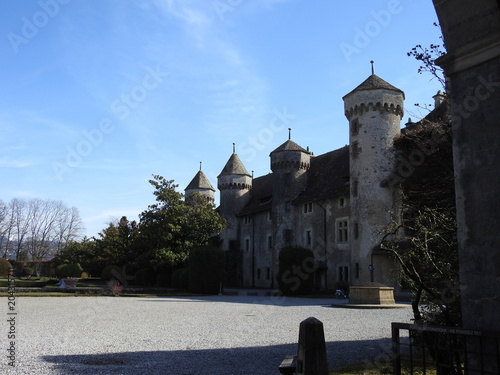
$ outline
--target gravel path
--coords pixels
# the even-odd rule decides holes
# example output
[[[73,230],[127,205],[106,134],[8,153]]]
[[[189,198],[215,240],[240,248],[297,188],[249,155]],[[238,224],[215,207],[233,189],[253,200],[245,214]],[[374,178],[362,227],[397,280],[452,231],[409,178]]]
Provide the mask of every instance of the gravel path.
[[[16,301],[16,368],[7,366],[7,300],[2,299],[1,338],[2,355],[0,370],[1,374],[126,374],[219,375],[227,374],[264,375],[280,374],[277,369],[285,355],[296,353],[299,323],[312,315],[324,323],[330,369],[371,358],[377,358],[381,365],[388,364],[390,341],[390,325],[391,321],[410,322],[411,309],[361,310],[329,307],[333,300],[268,297],[214,296],[213,297],[175,298],[75,297],[69,298],[47,297],[18,297]]]

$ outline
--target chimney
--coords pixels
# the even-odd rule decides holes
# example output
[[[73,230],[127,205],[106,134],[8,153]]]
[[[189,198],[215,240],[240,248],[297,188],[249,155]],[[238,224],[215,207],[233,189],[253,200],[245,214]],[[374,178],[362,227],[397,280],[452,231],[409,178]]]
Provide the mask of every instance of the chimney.
[[[436,108],[442,103],[446,100],[446,95],[443,91],[439,90],[436,95],[433,96],[433,98],[435,102],[435,108]]]

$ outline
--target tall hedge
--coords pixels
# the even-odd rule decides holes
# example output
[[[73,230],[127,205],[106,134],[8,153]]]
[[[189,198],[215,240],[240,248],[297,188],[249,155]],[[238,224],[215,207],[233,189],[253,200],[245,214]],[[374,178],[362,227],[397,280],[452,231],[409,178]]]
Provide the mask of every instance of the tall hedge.
[[[284,247],[279,254],[279,270],[277,276],[278,285],[280,290],[286,295],[306,295],[311,293],[314,288],[314,282],[315,262],[313,252],[308,249],[300,247]]]
[[[219,248],[208,246],[193,249],[190,251],[189,262],[189,290],[196,293],[213,294],[217,294],[224,277],[224,273],[225,255],[224,251]]]
[[[12,267],[11,263],[6,259],[4,258],[0,258],[0,277],[8,277],[9,274]]]
[[[155,286],[157,277],[157,274],[153,269],[145,267],[147,268],[143,268],[136,272],[135,277],[135,281],[136,285],[141,286]]]

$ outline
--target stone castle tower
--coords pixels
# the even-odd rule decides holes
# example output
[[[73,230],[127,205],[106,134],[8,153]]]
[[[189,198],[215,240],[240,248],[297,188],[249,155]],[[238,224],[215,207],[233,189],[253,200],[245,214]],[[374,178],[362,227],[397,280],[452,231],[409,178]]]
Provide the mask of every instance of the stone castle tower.
[[[404,92],[373,74],[352,91],[343,97],[346,116],[349,122],[350,164],[350,232],[351,264],[356,277],[351,278],[359,284],[370,282],[391,283],[389,272],[377,272],[383,269],[387,270],[393,267],[385,256],[376,256],[374,249],[381,238],[380,231],[391,221],[390,212],[396,212],[395,207],[398,201],[398,192],[392,187],[384,186],[383,182],[392,172],[396,162],[393,147],[393,140],[400,132],[400,124],[403,114]]]
[[[222,245],[222,250],[232,250],[238,247],[238,220],[237,216],[242,210],[248,202],[250,197],[250,190],[252,187],[252,177],[246,169],[233,148],[233,153],[217,178],[219,183],[217,185],[220,192],[220,215],[227,221],[226,228],[221,235]]]
[[[311,154],[290,139],[270,153],[270,166],[273,173],[272,190],[272,201],[271,218],[273,225],[274,232],[271,239],[271,245],[273,253],[273,269],[277,269],[278,251],[286,245],[296,243],[298,239],[294,238],[294,234],[296,226],[296,215],[292,207],[292,202],[299,194],[303,190],[307,183],[307,171],[310,167]]]
[[[214,203],[215,199],[215,190],[212,186],[208,179],[202,171],[200,166],[200,170],[191,181],[185,189],[185,196],[187,200],[195,194],[198,194],[206,198],[209,202]]]

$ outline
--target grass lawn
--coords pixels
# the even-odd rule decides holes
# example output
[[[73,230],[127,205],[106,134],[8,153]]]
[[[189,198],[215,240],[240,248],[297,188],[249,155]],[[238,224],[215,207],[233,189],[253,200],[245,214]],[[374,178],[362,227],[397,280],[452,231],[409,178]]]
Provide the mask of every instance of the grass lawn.
[[[98,278],[81,279],[76,283],[76,288],[57,291],[58,285],[55,285],[59,280],[55,278],[15,278],[15,296],[30,297],[52,297],[59,296],[63,297],[78,296],[112,296],[113,294],[106,280],[102,280]],[[125,290],[118,294],[123,297],[168,297],[191,296],[200,296],[202,295],[188,292],[162,288],[149,287],[136,287],[142,290]],[[0,287],[8,288],[8,280],[5,278],[0,278]],[[17,288],[36,288],[38,289],[27,291],[23,291]],[[0,292],[0,297],[8,296],[8,292]],[[135,289],[137,288],[132,285],[128,287]]]
[[[50,284],[54,285],[53,284],[57,283],[57,280],[52,278],[15,278],[14,283],[16,287],[39,287],[41,288],[46,286]],[[8,279],[6,278],[1,278],[0,281],[0,287],[8,287]]]

